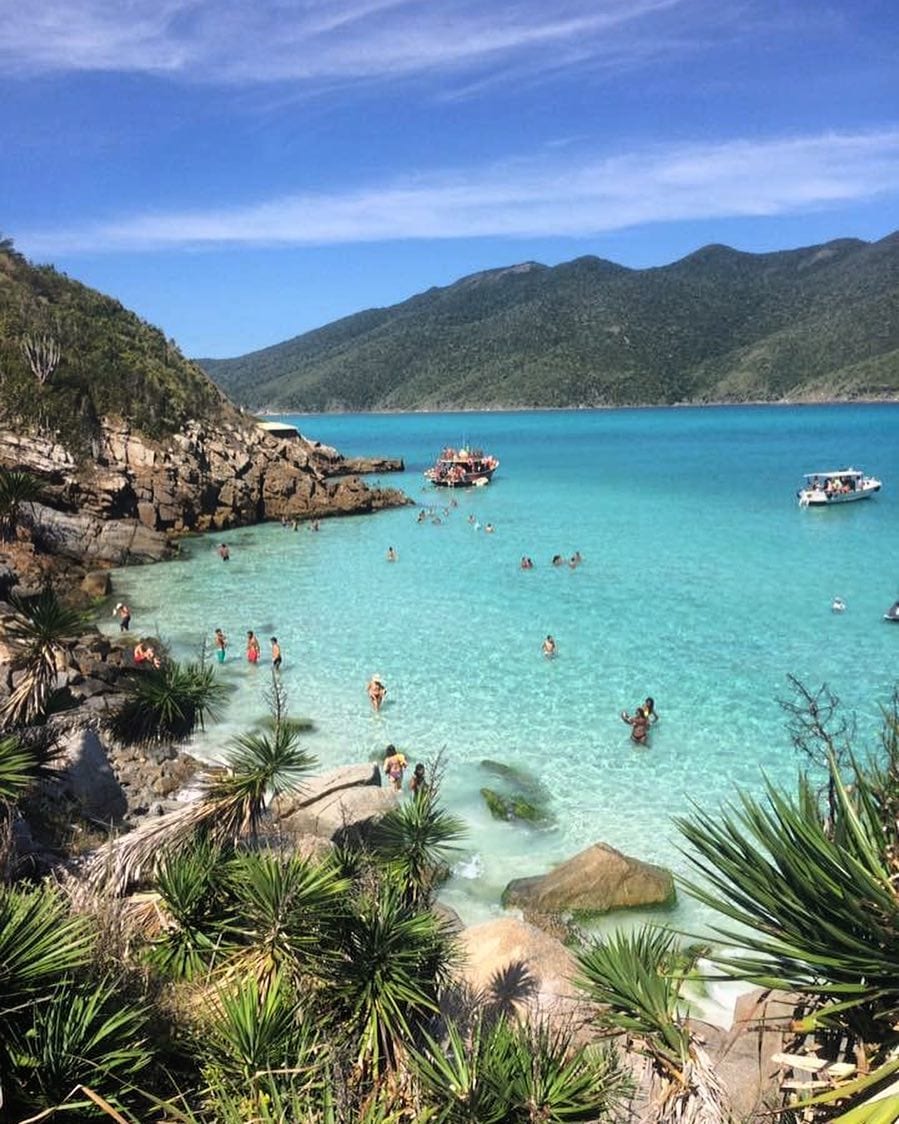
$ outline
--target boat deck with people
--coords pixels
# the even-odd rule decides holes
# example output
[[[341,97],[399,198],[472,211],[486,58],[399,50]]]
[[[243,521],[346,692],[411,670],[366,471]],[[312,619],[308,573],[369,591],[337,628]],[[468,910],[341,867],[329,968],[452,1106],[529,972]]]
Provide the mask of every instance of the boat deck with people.
[[[826,506],[845,503],[869,498],[881,489],[881,481],[854,468],[849,468],[804,474],[805,486],[797,492],[800,507],[817,506]]]
[[[437,486],[450,487],[459,487],[482,486],[488,484],[499,465],[499,459],[478,449],[463,447],[458,449],[445,447],[433,466],[424,472],[425,477]]]

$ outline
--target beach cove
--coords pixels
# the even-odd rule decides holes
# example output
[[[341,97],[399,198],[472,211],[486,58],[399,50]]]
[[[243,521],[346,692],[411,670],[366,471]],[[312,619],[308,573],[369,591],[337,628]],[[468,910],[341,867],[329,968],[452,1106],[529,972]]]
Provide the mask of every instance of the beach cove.
[[[896,677],[899,631],[880,619],[897,594],[899,448],[891,431],[899,417],[897,405],[855,405],[470,414],[340,415],[289,418],[308,436],[353,455],[402,456],[408,470],[382,480],[437,513],[420,523],[416,507],[321,522],[319,533],[270,524],[188,539],[175,562],[114,572],[115,594],[133,607],[135,634],[161,634],[178,658],[193,656],[220,626],[230,641],[221,676],[234,689],[224,718],[189,747],[198,756],[216,757],[234,734],[264,715],[269,662],[248,666],[243,644],[248,629],[280,641],[292,714],[315,720],[307,744],[324,768],[379,756],[393,742],[415,762],[444,754],[444,802],[470,824],[470,836],[442,896],[470,923],[500,913],[499,896],[509,879],[538,873],[598,840],[684,874],[673,816],[688,813],[691,801],[713,810],[741,787],[760,792],[763,774],[791,788],[799,763],[787,737],[780,705],[791,673],[813,688],[826,681],[857,719],[860,744],[871,744]],[[551,826],[537,828],[493,820],[479,792],[496,778],[483,760],[525,771],[550,795]],[[800,511],[794,498],[802,473],[851,465],[864,467],[885,481],[876,499],[836,510]],[[444,444],[480,445],[502,462],[490,487],[454,493],[426,488],[421,474]],[[619,714],[651,693],[661,716],[648,748],[634,747]],[[389,687],[385,707],[373,716],[364,684],[377,671]],[[698,908],[683,897],[667,918],[684,928],[703,924]],[[551,556],[578,551],[585,561],[577,568],[551,566]],[[540,645],[548,632],[557,639],[558,658],[544,660]],[[830,612],[835,595],[847,602],[843,615]],[[519,570],[522,554],[535,559],[534,571]],[[231,548],[227,564],[217,554],[222,540]]]

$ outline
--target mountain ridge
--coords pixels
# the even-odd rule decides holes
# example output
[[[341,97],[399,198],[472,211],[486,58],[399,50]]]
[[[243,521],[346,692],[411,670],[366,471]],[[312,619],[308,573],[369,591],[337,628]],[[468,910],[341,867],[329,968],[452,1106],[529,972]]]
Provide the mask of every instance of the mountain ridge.
[[[637,270],[589,254],[555,266],[526,261],[468,275],[442,287],[433,287],[392,306],[364,310],[248,355],[222,360],[195,360],[232,397],[249,407],[299,411],[530,408],[722,402],[881,398],[899,397],[899,231],[873,243],[846,237],[814,246],[752,254],[714,243],[666,265]]]

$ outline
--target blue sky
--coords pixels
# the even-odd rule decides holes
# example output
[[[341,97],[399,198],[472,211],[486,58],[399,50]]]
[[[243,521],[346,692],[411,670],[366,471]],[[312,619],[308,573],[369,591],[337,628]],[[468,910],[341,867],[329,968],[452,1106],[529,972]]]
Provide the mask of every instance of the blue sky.
[[[899,228],[899,9],[895,0],[229,0],[0,0],[0,231],[27,255],[111,294],[171,335],[189,356],[230,356],[275,343],[363,308],[387,305],[472,272],[526,260],[554,263],[591,253],[634,267],[665,264],[711,241],[760,252],[851,236],[873,241]]]

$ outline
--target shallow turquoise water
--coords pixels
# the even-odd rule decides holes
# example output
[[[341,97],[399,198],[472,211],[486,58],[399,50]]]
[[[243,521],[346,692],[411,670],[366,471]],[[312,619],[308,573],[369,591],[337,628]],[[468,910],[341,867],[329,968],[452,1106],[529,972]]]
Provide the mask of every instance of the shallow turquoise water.
[[[454,494],[459,505],[434,522],[416,523],[416,508],[323,522],[319,534],[270,525],[188,541],[178,562],[116,572],[115,587],[133,606],[135,631],[163,634],[178,655],[190,654],[220,626],[232,642],[221,674],[234,689],[227,715],[195,748],[214,756],[234,732],[263,713],[267,668],[246,665],[242,642],[247,628],[281,639],[291,710],[317,722],[308,744],[325,766],[371,758],[393,741],[415,761],[445,752],[444,800],[468,820],[472,834],[444,896],[471,922],[497,912],[501,888],[513,877],[539,872],[596,840],[684,872],[672,816],[687,812],[690,800],[715,809],[739,787],[759,791],[762,773],[791,786],[798,768],[777,699],[788,696],[788,672],[814,687],[826,681],[858,719],[860,741],[872,742],[899,666],[899,628],[880,619],[899,591],[898,406],[790,407],[577,412],[299,417],[300,430],[347,453],[404,456],[408,472],[383,482],[402,486],[416,503],[446,506],[454,495],[424,487],[421,473],[444,444],[468,441],[500,456],[501,467],[491,487]],[[555,827],[539,830],[493,821],[478,792],[491,779],[478,764],[487,758],[529,770],[551,790]],[[869,501],[826,511],[798,509],[794,495],[803,472],[858,465],[886,481],[882,493]],[[618,714],[652,693],[661,717],[648,748],[634,747]],[[373,672],[382,673],[390,691],[380,717],[371,715],[364,687]],[[684,898],[671,919],[688,928],[704,923],[699,909]],[[550,566],[553,553],[585,558],[577,570]],[[541,642],[550,631],[558,641],[558,659],[541,658]],[[223,565],[214,549],[225,537],[232,560]],[[492,536],[475,529],[467,516],[497,527]],[[848,604],[844,615],[830,612],[836,594]],[[530,573],[517,567],[523,553],[536,560]],[[395,565],[384,561],[389,544],[399,552]]]

